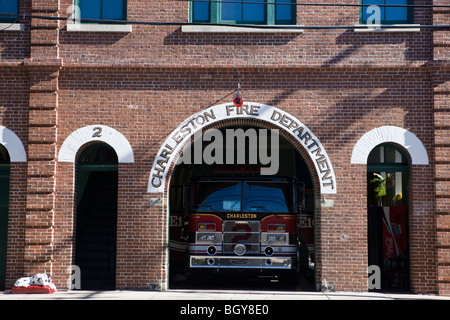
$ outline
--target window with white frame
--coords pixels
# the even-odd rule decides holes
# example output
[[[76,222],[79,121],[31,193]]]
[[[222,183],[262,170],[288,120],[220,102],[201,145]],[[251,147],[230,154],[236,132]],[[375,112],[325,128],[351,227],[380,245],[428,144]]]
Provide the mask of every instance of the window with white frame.
[[[18,14],[19,12],[19,0],[0,0],[0,13],[5,14]],[[18,18],[14,16],[0,16],[0,22],[12,22],[14,21]]]
[[[80,9],[79,16],[82,19],[88,19],[111,20],[126,20],[127,2],[126,0],[75,0],[75,6]]]
[[[363,6],[360,7],[360,24],[366,24],[370,23],[375,24],[411,24],[413,21],[413,8],[407,6],[413,4],[413,0],[360,0],[360,2]]]
[[[194,23],[229,24],[248,24],[271,25],[295,25],[296,9],[295,0],[210,0],[201,0],[197,1],[191,1],[190,12],[190,21]]]

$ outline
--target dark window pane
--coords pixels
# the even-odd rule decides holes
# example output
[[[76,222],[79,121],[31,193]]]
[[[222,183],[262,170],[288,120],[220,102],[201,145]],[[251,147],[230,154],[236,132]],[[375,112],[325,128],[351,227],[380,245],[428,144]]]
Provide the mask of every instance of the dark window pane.
[[[264,22],[265,18],[265,13],[264,6],[265,5],[260,3],[264,1],[258,0],[245,0],[245,2],[256,2],[259,4],[243,4],[243,21],[246,22],[246,21],[251,22]]]
[[[103,0],[102,17],[102,19],[110,19],[121,20],[125,18],[124,15],[124,5],[123,0]]]
[[[17,0],[0,0],[0,13],[14,14],[18,13],[18,5]]]
[[[222,20],[235,21],[242,21],[242,4],[240,0],[227,0],[227,2],[221,4],[221,18]],[[236,2],[237,3],[232,3],[232,2]]]
[[[193,21],[205,21],[205,22],[210,20],[209,16],[210,6],[209,2],[205,2],[195,1],[193,3]]]
[[[290,0],[276,0],[276,3],[281,3],[284,5],[276,5],[276,21],[291,21],[292,17],[292,11],[295,7],[291,5],[285,5],[293,2]]]
[[[407,7],[387,7],[385,17],[386,15],[386,21],[406,21],[408,20],[407,11],[408,11]],[[390,0],[386,1],[386,4],[397,5],[405,5],[407,4],[407,0]]]
[[[19,13],[18,12],[18,4],[17,0],[0,0],[0,13],[15,14]],[[0,15],[0,22],[11,22],[15,21],[18,17],[1,17]]]
[[[385,161],[387,163],[406,163],[406,161],[405,159],[399,151],[392,146],[388,145],[386,145],[385,147],[384,145]]]
[[[368,163],[373,164],[385,163],[392,164],[396,163],[397,164],[406,164],[407,162],[406,158],[392,145],[382,145],[378,146],[371,151],[368,157]]]
[[[83,19],[101,19],[101,0],[80,0],[79,4],[81,17]]]
[[[383,163],[384,161],[384,150],[382,146],[381,147],[377,147],[373,149],[370,153],[368,157],[368,163],[375,163],[373,164]]]

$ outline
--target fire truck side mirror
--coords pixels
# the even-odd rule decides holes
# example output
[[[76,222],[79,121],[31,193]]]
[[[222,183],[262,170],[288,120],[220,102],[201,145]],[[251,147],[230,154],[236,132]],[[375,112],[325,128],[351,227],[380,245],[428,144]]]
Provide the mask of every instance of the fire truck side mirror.
[[[183,208],[184,209],[188,208],[189,202],[189,188],[187,184],[183,184],[183,190],[182,194]]]
[[[305,184],[302,182],[298,182],[297,187],[297,208],[299,212],[300,213],[305,210]]]

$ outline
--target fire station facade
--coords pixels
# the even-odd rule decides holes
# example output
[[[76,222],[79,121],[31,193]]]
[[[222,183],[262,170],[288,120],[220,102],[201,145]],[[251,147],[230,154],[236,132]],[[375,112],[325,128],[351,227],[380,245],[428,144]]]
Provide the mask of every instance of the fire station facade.
[[[311,236],[306,242],[314,264],[315,290],[369,291],[372,266],[380,268],[382,289],[400,289],[418,293],[450,294],[450,187],[449,178],[450,135],[449,120],[450,102],[449,31],[420,27],[428,25],[449,25],[449,15],[441,8],[419,7],[399,9],[381,7],[381,23],[396,24],[397,28],[357,28],[369,19],[362,7],[282,6],[291,1],[275,1],[272,5],[236,3],[173,1],[112,1],[108,6],[101,1],[45,0],[0,1],[0,12],[24,15],[19,19],[3,16],[0,29],[0,108],[1,156],[0,289],[10,289],[18,278],[46,272],[59,289],[72,288],[75,274],[80,271],[82,286],[103,289],[169,289],[172,242],[170,228],[177,223],[176,214],[184,202],[181,190],[198,171],[176,164],[186,146],[207,129],[246,128],[278,130],[284,152],[279,167],[305,182],[307,214],[300,224]],[[129,20],[126,24],[79,23],[82,18]],[[232,102],[239,84],[244,104],[236,108]],[[316,26],[358,26],[346,29],[307,29]],[[416,5],[445,4],[445,1],[415,1]],[[131,22],[150,21],[162,24],[140,24]],[[252,29],[239,26],[244,23],[252,24]],[[205,170],[214,175],[212,165]]]

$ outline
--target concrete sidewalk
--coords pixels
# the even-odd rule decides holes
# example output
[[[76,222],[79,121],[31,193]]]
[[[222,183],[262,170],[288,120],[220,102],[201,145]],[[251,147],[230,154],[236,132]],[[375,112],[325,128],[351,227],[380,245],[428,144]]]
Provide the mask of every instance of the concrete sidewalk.
[[[261,291],[239,290],[199,290],[183,289],[181,290],[153,291],[84,291],[80,290],[66,291],[58,291],[52,294],[15,294],[0,292],[0,300],[218,300],[313,300],[450,300],[450,297],[431,295],[409,294],[399,294],[364,292],[357,293],[353,292],[306,292],[284,291]]]

